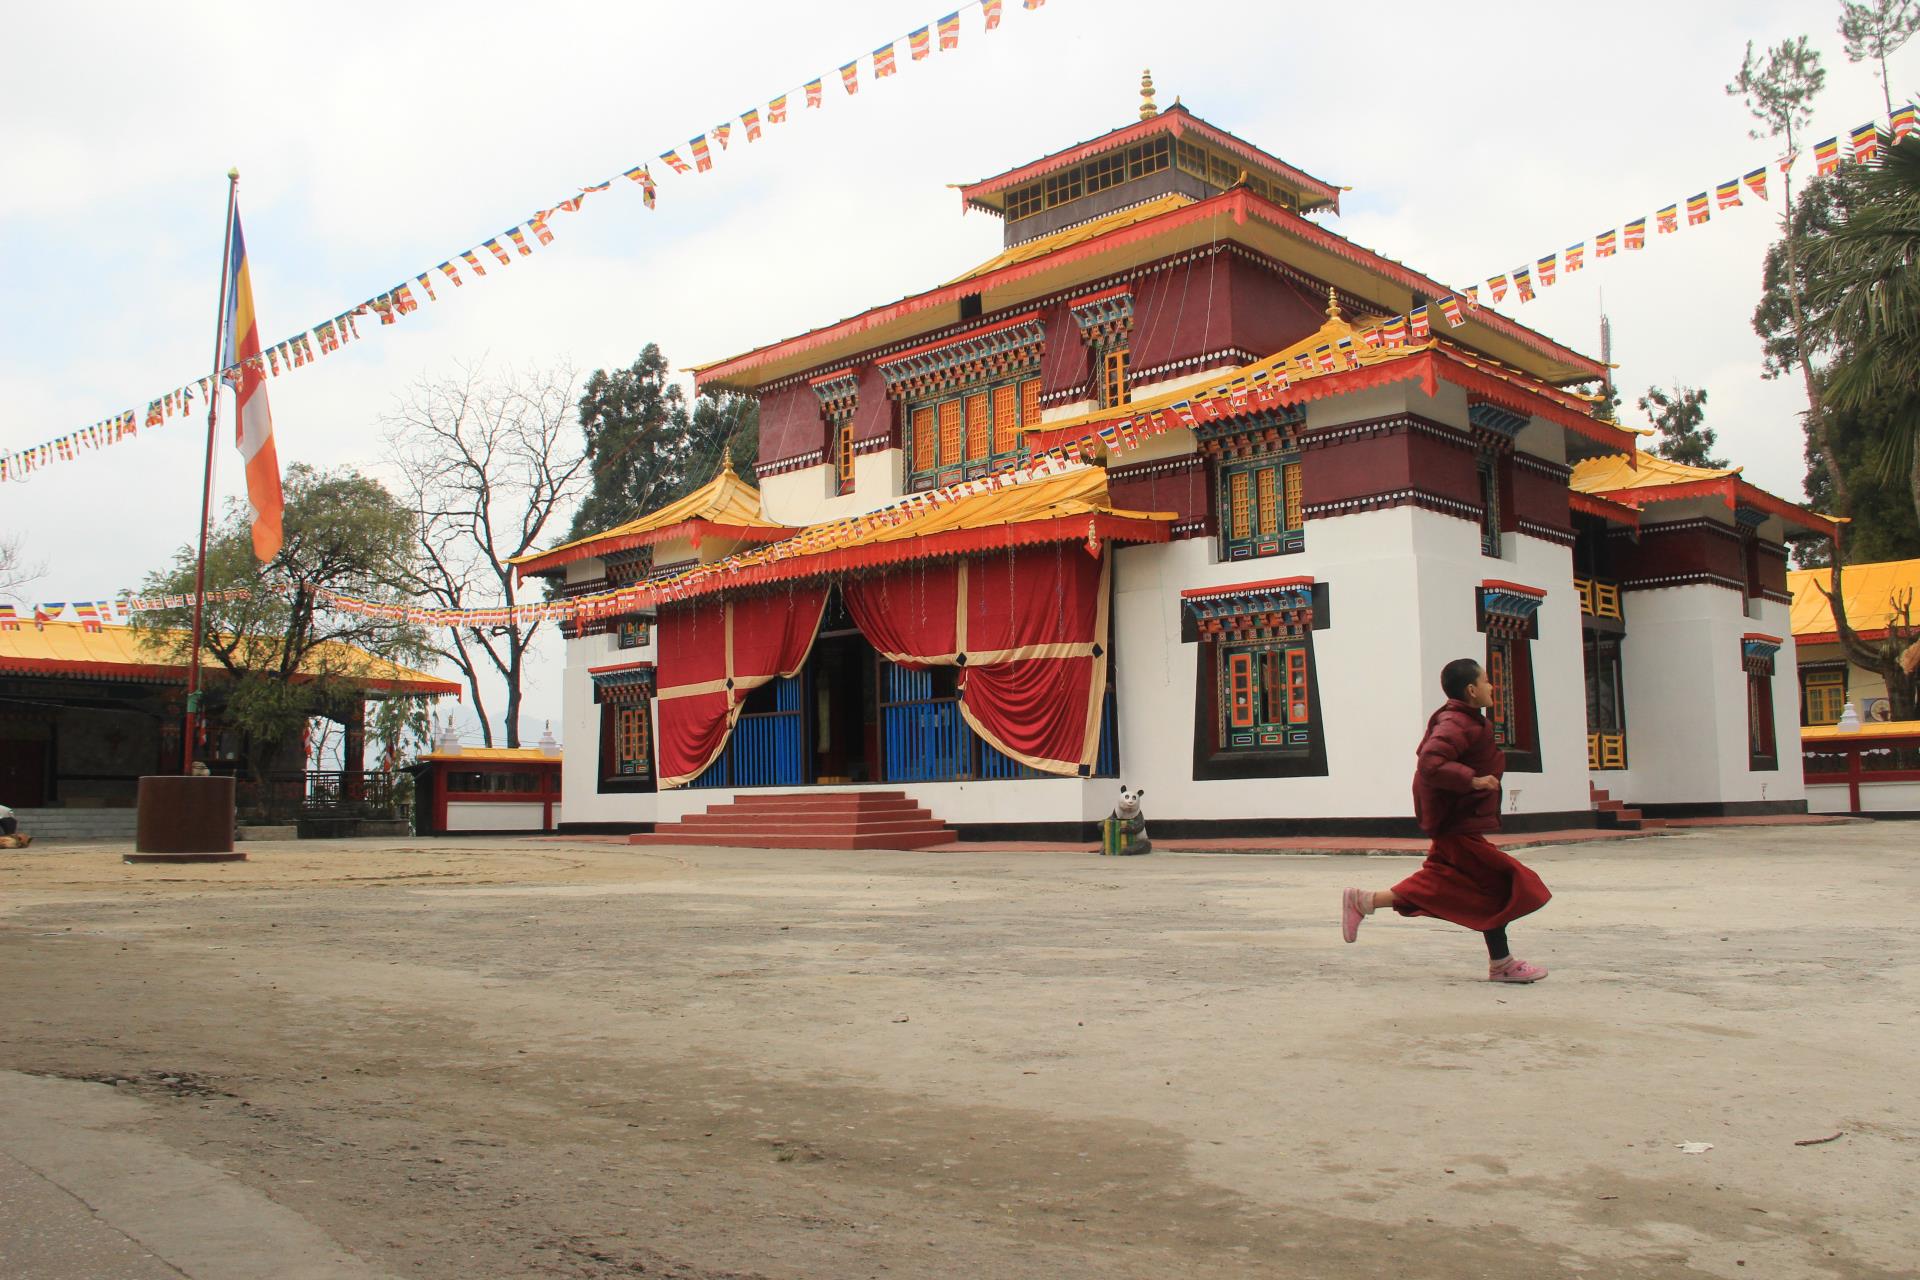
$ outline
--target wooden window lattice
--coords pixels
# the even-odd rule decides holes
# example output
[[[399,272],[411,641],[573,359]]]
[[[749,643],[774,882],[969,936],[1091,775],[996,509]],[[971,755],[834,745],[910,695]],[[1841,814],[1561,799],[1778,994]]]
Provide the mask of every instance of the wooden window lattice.
[[[990,397],[985,391],[968,396],[965,403],[966,417],[966,455],[969,460],[980,460],[989,457],[991,442]]]
[[[931,471],[936,464],[935,412],[930,406],[915,410],[913,417],[913,469],[918,472]]]
[[[956,399],[943,402],[939,406],[939,446],[940,450],[939,465],[945,467],[957,465],[961,460],[962,442],[962,407],[960,401]]]
[[[1017,447],[1019,439],[1019,387],[1012,383],[1007,383],[995,387],[992,392],[993,450],[995,454],[1012,453]]]

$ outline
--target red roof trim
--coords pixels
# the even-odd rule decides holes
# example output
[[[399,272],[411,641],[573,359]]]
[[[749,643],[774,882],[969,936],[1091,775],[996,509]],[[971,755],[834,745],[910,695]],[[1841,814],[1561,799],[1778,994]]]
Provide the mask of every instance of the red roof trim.
[[[808,379],[808,385],[816,387],[827,382],[857,373],[857,364],[851,364]]]
[[[1666,486],[1605,491],[1604,497],[1637,506],[1652,502],[1675,501],[1699,497],[1719,497],[1730,511],[1743,503],[1812,532],[1834,534],[1838,524],[1829,518],[1778,498],[1735,476],[1725,476],[1685,482]]]
[[[1229,595],[1285,588],[1312,587],[1316,580],[1310,576],[1297,576],[1212,587],[1206,587],[1181,590],[1181,597],[1185,599],[1197,599],[1217,595]]]
[[[1569,489],[1569,505],[1571,510],[1637,529],[1641,523],[1638,509],[1628,504]]]
[[[652,669],[655,664],[649,660],[620,663],[588,667],[587,672],[591,675],[600,675],[632,670]]]
[[[518,580],[547,573],[579,560],[598,557],[685,537],[696,540],[711,536],[760,543],[779,541],[792,535],[794,530],[788,527],[760,528],[721,523],[702,518],[695,518],[659,528],[595,541],[591,543],[559,549],[516,566]]]
[[[927,535],[856,546],[742,567],[738,572],[709,577],[681,594],[658,600],[661,607],[728,590],[943,557],[959,556],[1049,542],[1083,542],[1091,531],[1105,541],[1160,543],[1169,541],[1171,520],[1127,518],[1106,514],[1064,516],[975,529],[949,530]]]
[[[1489,589],[1524,595],[1541,599],[1546,599],[1548,590],[1496,579],[1482,580],[1480,585],[1483,590]]]
[[[1784,638],[1763,633],[1754,632],[1743,634],[1742,639],[1743,643],[1747,641],[1757,641],[1778,646],[1785,643]]]
[[[929,341],[889,355],[874,362],[876,368],[883,368],[914,356],[972,340],[1040,319],[1044,313],[1039,309],[1034,309],[994,323]]]
[[[1178,104],[1154,116],[1113,130],[1101,136],[1011,170],[961,187],[962,202],[986,209],[980,198],[1159,132],[1169,132],[1178,138],[1190,131],[1259,164],[1332,202],[1337,212],[1340,189],[1283,162],[1276,157],[1203,120]]]
[[[186,683],[187,668],[182,666],[6,656],[0,658],[0,672],[27,675],[50,676],[63,675],[164,685]],[[391,692],[439,695],[451,693],[459,697],[462,687],[455,682],[429,678],[425,680],[357,679],[350,682],[358,687]],[[204,667],[205,672],[220,674],[221,668]],[[310,676],[296,675],[296,683],[311,680]]]
[[[1795,633],[1796,647],[1819,644],[1835,644],[1840,642],[1838,630],[1829,632]],[[1891,632],[1886,628],[1857,630],[1853,633],[1862,640],[1886,640]]]
[[[758,348],[695,371],[697,389],[722,383],[774,358],[803,353],[904,317],[1029,277],[1050,268],[1081,261],[1097,253],[1158,236],[1166,231],[1225,215],[1240,223],[1252,212],[1272,226],[1362,266],[1407,289],[1437,297],[1455,292],[1403,265],[1369,251],[1245,189],[1235,189],[1044,255],[871,309],[830,325]],[[1606,367],[1485,307],[1473,312],[1474,320],[1549,357],[1591,371],[1590,378],[1602,377]]]

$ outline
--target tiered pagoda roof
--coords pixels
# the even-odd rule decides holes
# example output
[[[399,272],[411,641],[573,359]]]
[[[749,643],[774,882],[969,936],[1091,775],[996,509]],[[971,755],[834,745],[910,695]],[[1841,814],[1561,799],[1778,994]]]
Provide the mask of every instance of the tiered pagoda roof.
[[[1627,508],[1640,509],[1650,504],[1698,498],[1717,499],[1730,510],[1744,508],[1776,516],[1809,532],[1830,535],[1838,531],[1839,521],[1775,496],[1744,480],[1741,468],[1719,469],[1696,467],[1635,449],[1632,453],[1592,458],[1576,465],[1569,485],[1576,494],[1598,498]]]
[[[602,532],[509,560],[520,578],[557,572],[569,563],[685,538],[697,542],[709,536],[753,543],[776,541],[793,533],[792,528],[763,516],[759,489],[742,480],[733,469],[730,452],[723,456],[721,469],[712,480],[687,495],[656,510]]]

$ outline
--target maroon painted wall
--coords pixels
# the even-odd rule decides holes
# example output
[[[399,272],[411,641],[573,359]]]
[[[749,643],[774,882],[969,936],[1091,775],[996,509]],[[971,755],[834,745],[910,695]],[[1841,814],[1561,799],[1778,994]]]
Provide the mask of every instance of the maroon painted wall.
[[[804,382],[762,395],[760,407],[760,431],[757,464],[764,466],[824,448],[825,442],[825,427],[817,395],[810,386]]]
[[[1093,393],[1091,360],[1077,324],[1066,301],[1060,301],[1046,308],[1042,314],[1045,330],[1041,366],[1043,399],[1059,392],[1061,399],[1076,399]]]
[[[859,388],[854,420],[854,437],[857,442],[893,436],[897,412],[897,403],[888,397],[885,379],[873,365],[866,365],[859,372]]]
[[[1285,279],[1258,264],[1236,256],[1228,256],[1229,278],[1230,333],[1224,345],[1246,349],[1261,357],[1282,350],[1315,332],[1326,320],[1326,297],[1316,297],[1306,288]]]
[[[1374,497],[1409,488],[1479,506],[1479,488],[1475,454],[1464,436],[1459,445],[1393,425],[1379,434],[1346,437],[1329,441],[1315,438],[1329,433],[1313,432],[1303,435],[1302,472],[1303,499],[1308,506]]]
[[[1713,574],[1739,584],[1747,580],[1747,569],[1738,536],[1730,529],[1706,528],[1692,522],[1679,522],[1688,527],[1667,528],[1657,524],[1643,525],[1638,545],[1627,539],[1614,540],[1614,562],[1624,584],[1679,575]]]
[[[1156,462],[1112,469],[1109,473],[1109,496],[1113,507],[1127,510],[1175,512],[1179,515],[1176,524],[1207,520],[1209,512],[1209,468],[1203,459],[1195,458],[1189,463]]]
[[[1571,515],[1568,502],[1567,482],[1544,475],[1515,463],[1511,468],[1512,490],[1512,515],[1517,519],[1527,520],[1560,531],[1571,533]]]

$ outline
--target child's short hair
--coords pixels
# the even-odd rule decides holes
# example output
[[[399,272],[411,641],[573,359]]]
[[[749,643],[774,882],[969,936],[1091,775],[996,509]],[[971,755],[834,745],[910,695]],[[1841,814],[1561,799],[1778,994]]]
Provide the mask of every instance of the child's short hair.
[[[1464,700],[1467,690],[1479,679],[1482,669],[1478,662],[1469,658],[1461,658],[1449,662],[1442,670],[1441,681],[1444,693],[1449,699]]]

